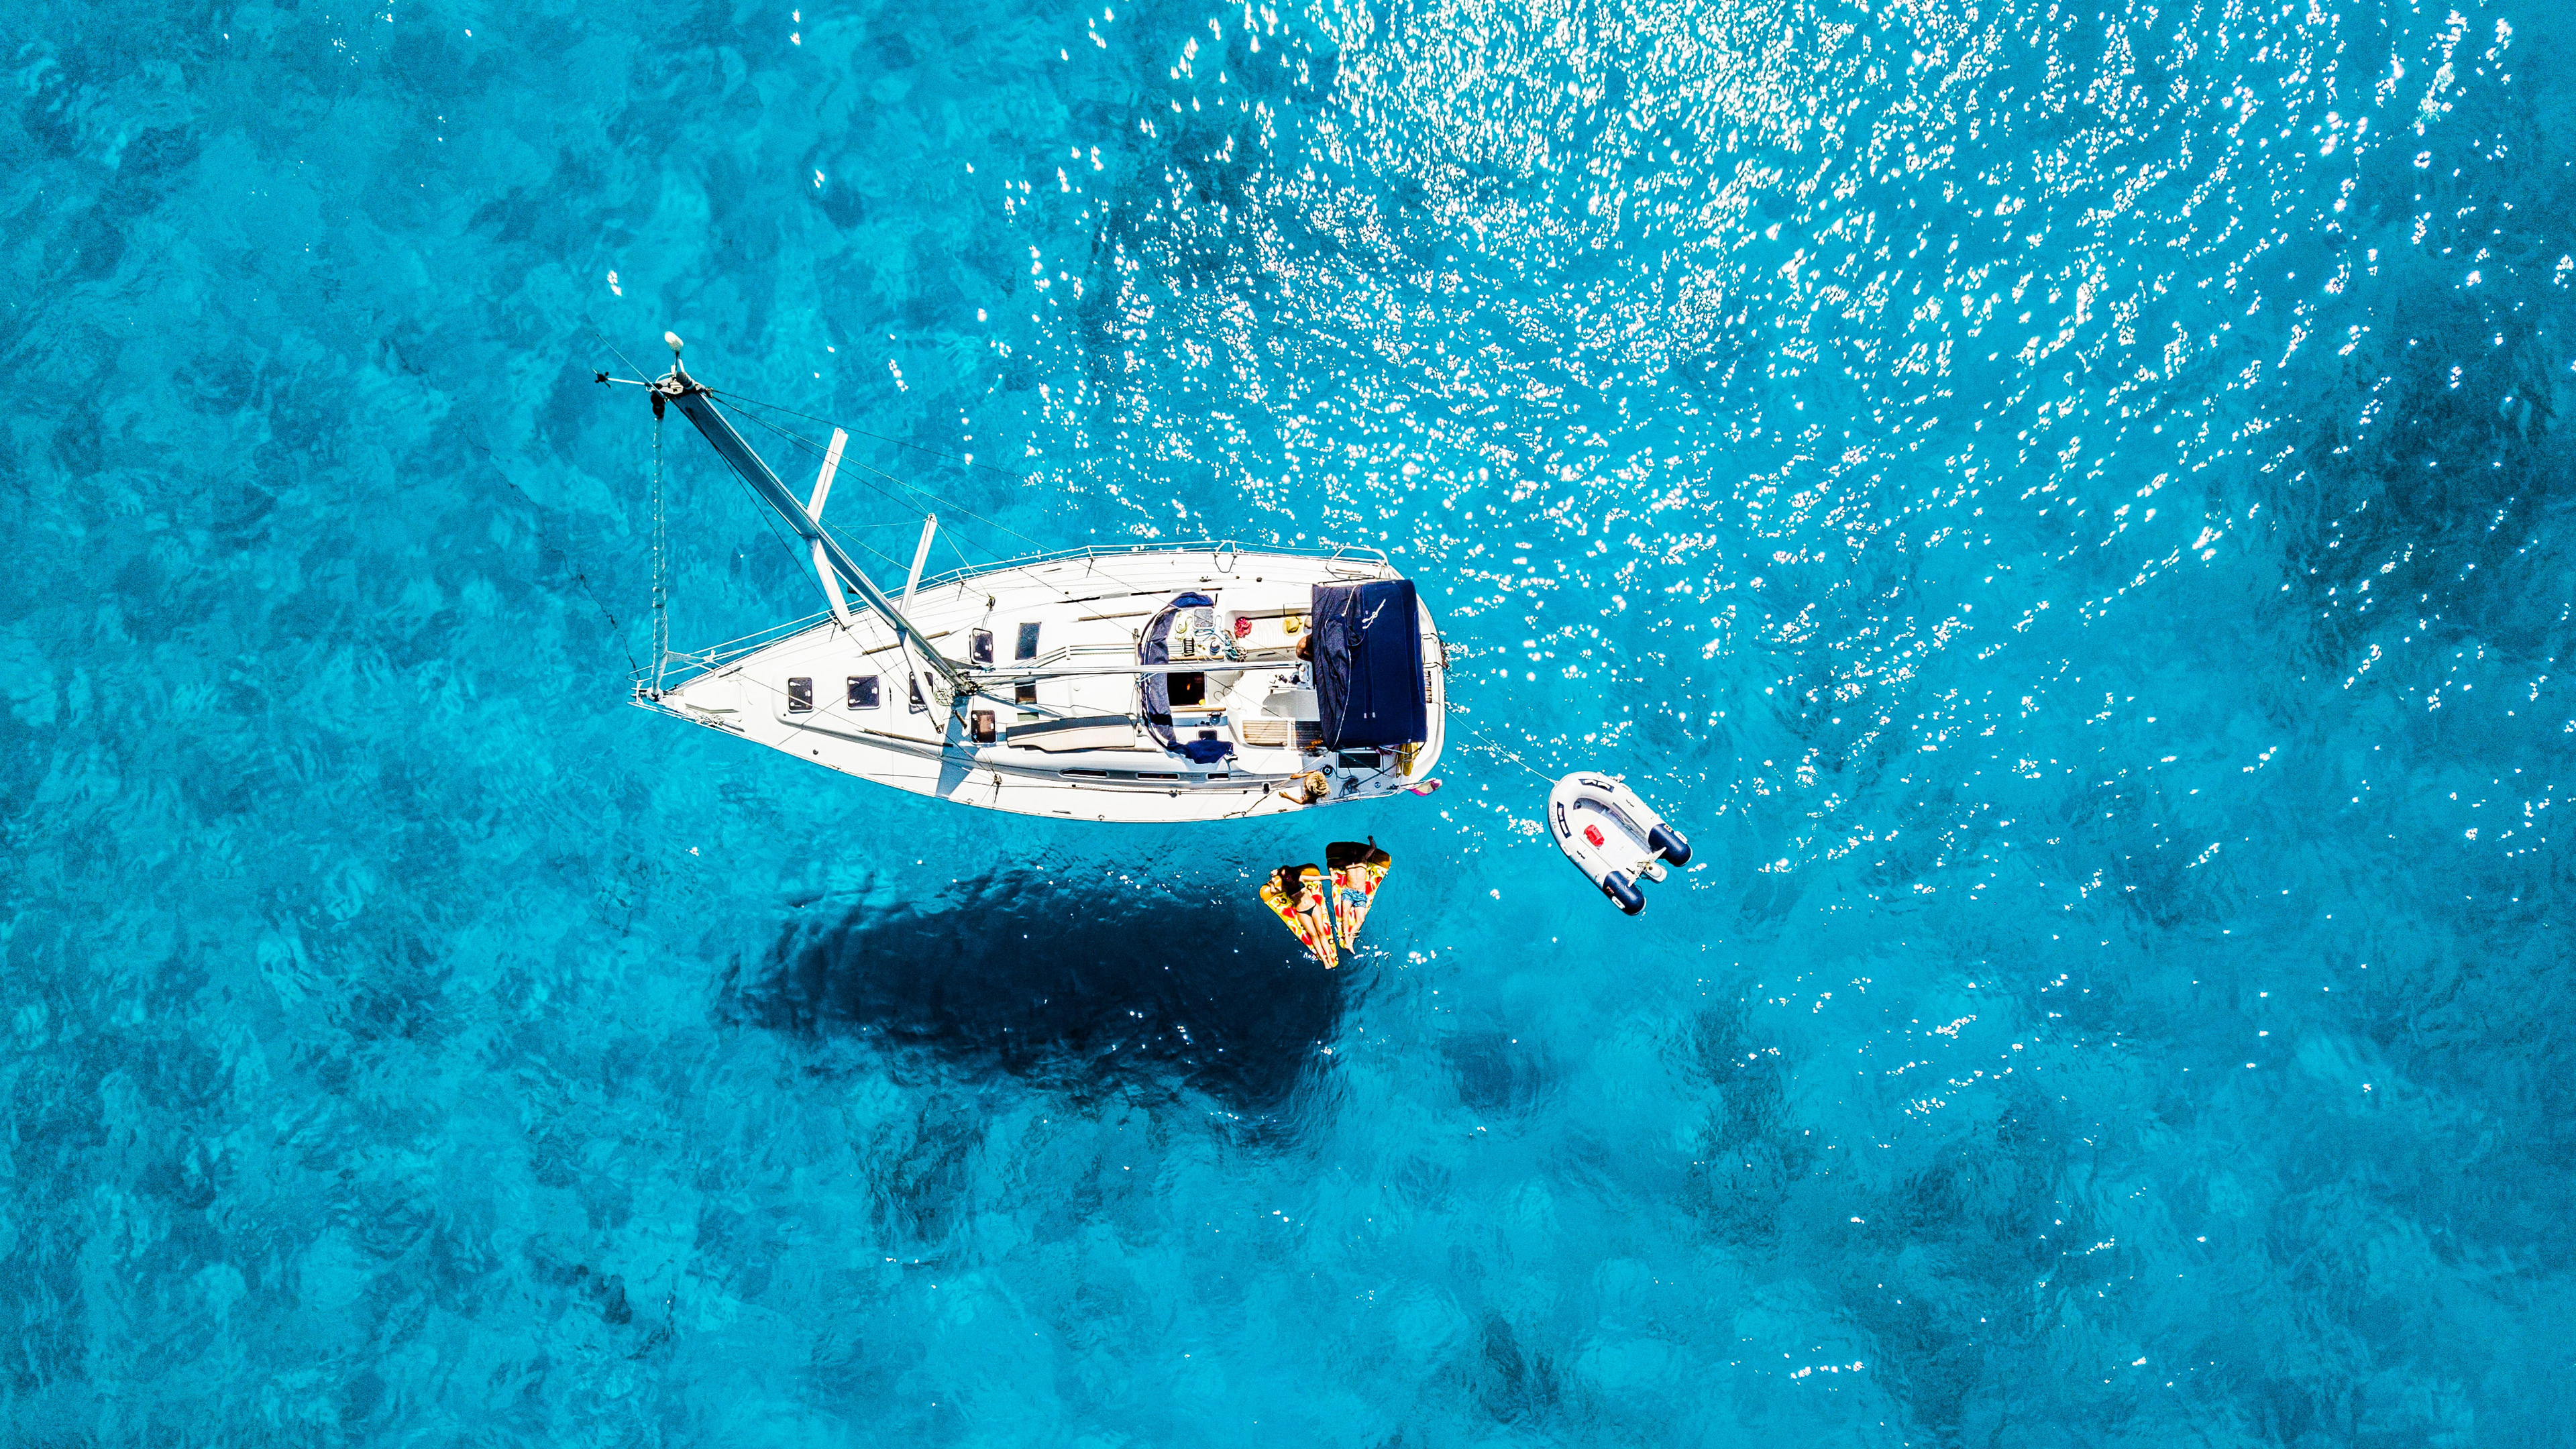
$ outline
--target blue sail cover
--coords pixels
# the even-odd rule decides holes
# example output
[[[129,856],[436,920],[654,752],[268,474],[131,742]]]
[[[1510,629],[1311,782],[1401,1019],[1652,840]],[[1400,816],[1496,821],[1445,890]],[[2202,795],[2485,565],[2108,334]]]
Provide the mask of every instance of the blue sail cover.
[[[1350,584],[1317,584],[1312,590],[1313,660],[1323,743],[1332,748],[1388,746],[1421,741],[1427,737],[1424,677],[1415,586],[1410,580],[1396,579]]]
[[[1144,632],[1138,652],[1139,665],[1161,665],[1169,663],[1169,633],[1181,609],[1209,607],[1214,602],[1209,596],[1195,592],[1183,593],[1155,615]],[[1141,717],[1148,731],[1165,750],[1181,749],[1174,732],[1167,675],[1156,673],[1141,677]]]

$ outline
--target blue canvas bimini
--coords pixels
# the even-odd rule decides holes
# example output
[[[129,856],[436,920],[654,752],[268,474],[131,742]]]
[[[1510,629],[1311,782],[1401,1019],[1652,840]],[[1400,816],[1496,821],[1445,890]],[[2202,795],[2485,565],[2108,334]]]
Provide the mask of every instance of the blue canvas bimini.
[[[1416,587],[1409,579],[1390,579],[1356,583],[1318,584],[1312,588],[1313,664],[1323,743],[1332,748],[1391,746],[1421,741],[1428,736]]]

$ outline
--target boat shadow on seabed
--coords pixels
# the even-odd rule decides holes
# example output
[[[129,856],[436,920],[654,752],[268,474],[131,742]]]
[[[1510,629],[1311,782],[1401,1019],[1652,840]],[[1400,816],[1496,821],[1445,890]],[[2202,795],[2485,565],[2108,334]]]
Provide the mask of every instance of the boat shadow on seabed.
[[[1347,972],[1326,972],[1296,950],[1258,903],[1214,880],[1183,895],[1167,889],[1099,884],[1097,876],[1063,884],[1022,871],[973,879],[923,905],[875,906],[793,922],[766,956],[739,969],[725,996],[730,1016],[771,1030],[818,1037],[852,1033],[923,1053],[953,1070],[1000,1071],[1080,1098],[1115,1092],[1202,1092],[1231,1112],[1265,1116],[1283,1107],[1338,1026]]]

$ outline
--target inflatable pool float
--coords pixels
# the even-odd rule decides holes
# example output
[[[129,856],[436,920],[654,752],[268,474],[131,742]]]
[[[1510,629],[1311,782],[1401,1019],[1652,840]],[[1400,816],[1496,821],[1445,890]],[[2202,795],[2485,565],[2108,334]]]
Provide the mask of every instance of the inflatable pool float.
[[[1668,866],[1685,866],[1691,858],[1690,845],[1628,787],[1611,777],[1579,771],[1563,778],[1552,789],[1548,804],[1548,825],[1559,847],[1626,915],[1636,915],[1646,907],[1639,878],[1662,881]]]
[[[1282,867],[1275,870],[1259,891],[1262,898],[1299,940],[1328,970],[1337,967],[1337,935],[1331,911],[1328,880],[1324,872],[1312,864]]]
[[[1326,849],[1326,865],[1331,877],[1333,918],[1339,946],[1346,950],[1354,946],[1376,891],[1392,865],[1390,854],[1375,847],[1373,838],[1367,842],[1331,842]]]

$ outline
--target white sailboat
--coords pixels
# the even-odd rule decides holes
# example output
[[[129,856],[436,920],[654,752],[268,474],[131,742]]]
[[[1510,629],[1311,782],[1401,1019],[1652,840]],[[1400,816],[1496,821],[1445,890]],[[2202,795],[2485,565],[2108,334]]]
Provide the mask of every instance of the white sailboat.
[[[635,675],[633,703],[873,782],[980,808],[1082,820],[1173,823],[1257,816],[1432,790],[1444,739],[1446,649],[1415,587],[1373,548],[1259,549],[1214,542],[1084,547],[922,578],[937,520],[927,519],[899,600],[874,584],[821,521],[847,436],[836,428],[809,498],[799,501],[731,424],[713,393],[681,367],[679,338],[671,335],[673,369],[650,387],[656,415],[676,408],[808,548],[827,608],[819,614],[710,649],[674,654],[657,638],[657,661]]]

